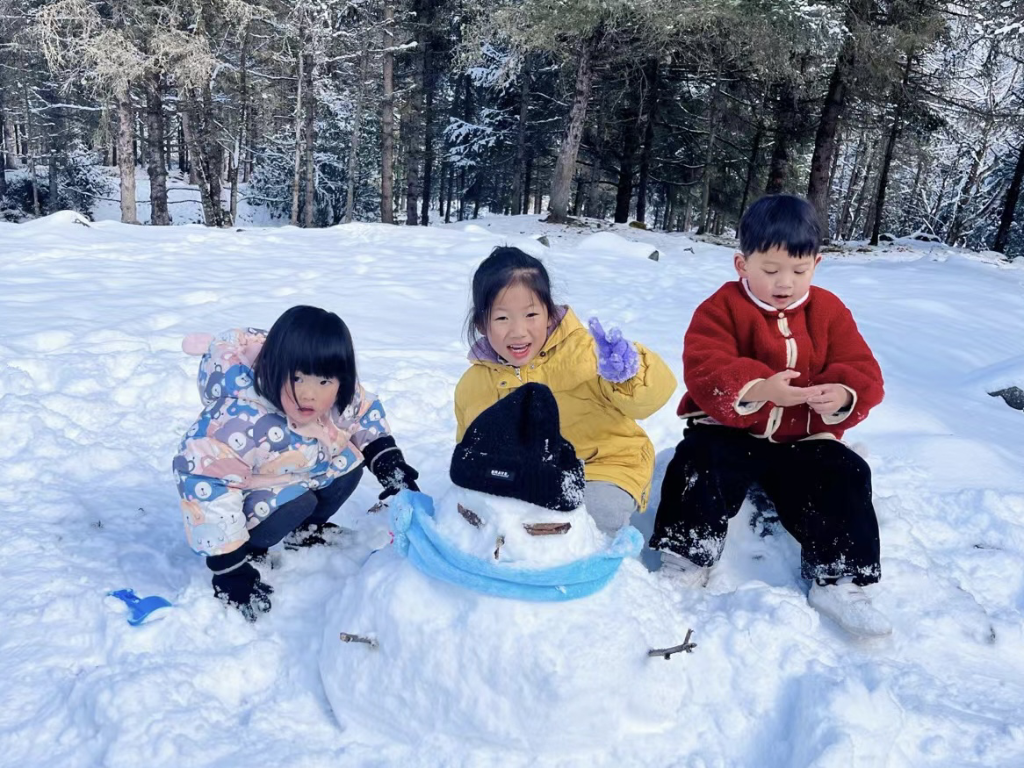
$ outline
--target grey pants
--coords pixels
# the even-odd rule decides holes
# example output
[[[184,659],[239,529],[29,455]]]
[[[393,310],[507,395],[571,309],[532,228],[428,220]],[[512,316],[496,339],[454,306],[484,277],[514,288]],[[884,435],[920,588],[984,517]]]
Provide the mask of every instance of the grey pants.
[[[615,484],[607,481],[595,481],[586,482],[585,495],[585,504],[589,513],[601,531],[614,536],[617,531],[629,523],[631,517],[638,509],[636,502],[630,494]]]

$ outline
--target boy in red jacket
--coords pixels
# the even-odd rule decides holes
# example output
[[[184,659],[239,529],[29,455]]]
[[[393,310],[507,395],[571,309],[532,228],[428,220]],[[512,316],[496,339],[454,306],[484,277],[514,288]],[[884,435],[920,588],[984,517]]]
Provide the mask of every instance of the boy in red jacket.
[[[782,526],[801,544],[802,575],[811,581],[808,603],[852,633],[867,636],[890,634],[891,625],[860,588],[880,578],[878,525],[872,502],[870,469],[864,460],[840,441],[844,431],[863,420],[883,396],[883,379],[878,365],[846,306],[831,292],[810,285],[820,259],[821,232],[816,212],[805,199],[789,195],[765,196],[749,208],[740,222],[740,249],[733,259],[739,279],[724,285],[696,309],[684,339],[683,366],[686,391],[677,413],[689,422],[667,471],[650,546],[662,552],[663,565],[686,585],[703,585],[723,549],[729,520],[737,513],[751,487],[757,484],[774,504]]]

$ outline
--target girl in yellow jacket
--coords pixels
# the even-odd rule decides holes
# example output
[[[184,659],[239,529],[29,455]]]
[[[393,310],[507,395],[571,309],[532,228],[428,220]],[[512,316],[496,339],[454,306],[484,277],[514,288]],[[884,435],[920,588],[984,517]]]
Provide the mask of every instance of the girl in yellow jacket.
[[[585,505],[600,529],[610,534],[627,524],[633,511],[646,509],[654,467],[654,447],[636,421],[650,416],[666,403],[677,387],[673,373],[657,354],[641,345],[628,343],[615,328],[606,335],[596,318],[591,319],[589,333],[568,306],[558,306],[553,301],[548,273],[541,262],[515,247],[497,247],[478,268],[472,282],[472,307],[467,323],[471,365],[457,385],[455,396],[458,441],[479,413],[526,382],[538,382],[550,387],[559,406],[561,434],[575,446],[577,457],[585,462],[586,486]]]

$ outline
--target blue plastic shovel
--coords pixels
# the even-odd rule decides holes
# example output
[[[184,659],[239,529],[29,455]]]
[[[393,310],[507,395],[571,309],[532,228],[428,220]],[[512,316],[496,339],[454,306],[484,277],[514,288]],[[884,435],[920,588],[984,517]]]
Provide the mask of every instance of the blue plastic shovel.
[[[137,626],[145,621],[153,612],[163,608],[171,607],[172,603],[160,596],[151,596],[139,598],[131,588],[108,592],[108,595],[122,600],[128,607],[130,612],[127,620],[130,625]]]

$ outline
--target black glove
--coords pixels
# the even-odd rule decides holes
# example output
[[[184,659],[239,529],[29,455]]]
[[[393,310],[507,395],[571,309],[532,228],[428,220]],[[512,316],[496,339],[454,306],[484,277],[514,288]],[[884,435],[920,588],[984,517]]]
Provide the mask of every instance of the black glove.
[[[419,476],[418,472],[406,462],[393,437],[389,435],[376,439],[364,448],[363,453],[366,464],[370,471],[385,489],[378,497],[382,500],[396,494],[403,489],[419,491],[415,481]]]
[[[249,622],[256,621],[258,614],[268,612],[271,607],[269,596],[274,590],[271,586],[261,581],[259,573],[247,560],[249,553],[245,546],[238,550],[224,555],[207,557],[207,567],[214,572],[212,583],[215,595],[226,603],[238,609]]]

